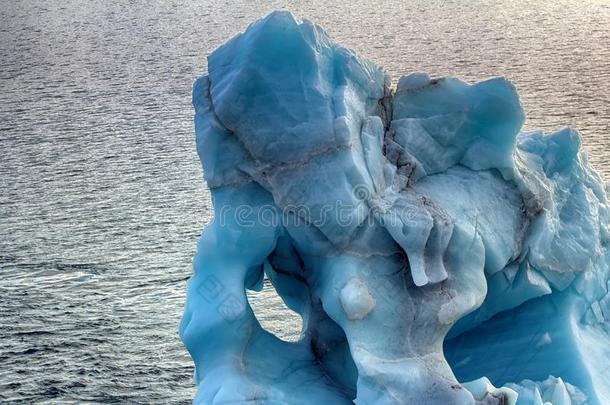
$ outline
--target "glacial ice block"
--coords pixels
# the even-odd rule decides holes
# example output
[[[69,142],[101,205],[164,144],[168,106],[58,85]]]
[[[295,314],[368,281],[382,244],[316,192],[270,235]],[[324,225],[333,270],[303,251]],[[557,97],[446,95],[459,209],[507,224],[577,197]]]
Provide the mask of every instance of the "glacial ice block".
[[[610,307],[608,203],[602,180],[589,166],[577,132],[566,128],[554,133],[520,132],[525,117],[513,84],[499,77],[472,84],[453,78],[431,78],[423,72],[402,76],[395,91],[382,69],[333,42],[322,29],[307,21],[298,22],[287,12],[275,12],[253,24],[208,56],[208,71],[193,86],[197,148],[216,214],[200,238],[179,334],[195,362],[196,404],[426,404],[601,405],[610,403]],[[267,277],[288,307],[304,319],[299,341],[284,342],[261,326],[247,301],[246,289],[259,289]]]

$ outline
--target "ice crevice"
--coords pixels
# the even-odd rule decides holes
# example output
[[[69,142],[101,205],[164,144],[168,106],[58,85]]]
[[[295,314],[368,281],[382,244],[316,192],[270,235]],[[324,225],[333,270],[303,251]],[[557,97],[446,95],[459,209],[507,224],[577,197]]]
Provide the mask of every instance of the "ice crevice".
[[[402,76],[393,91],[389,77],[380,67],[333,42],[322,29],[308,21],[297,21],[289,12],[275,12],[259,20],[208,56],[208,72],[196,81],[193,90],[197,150],[215,210],[214,220],[204,228],[194,261],[180,334],[196,365],[197,403],[331,404],[429,404],[604,405],[610,400],[610,260],[608,249],[610,215],[605,187],[580,150],[580,135],[574,130],[520,132],[525,118],[515,87],[505,78],[491,78],[471,85],[456,78],[432,78],[422,72]],[[261,289],[263,276],[269,279],[286,306],[303,317],[303,330],[297,342],[285,342],[262,327],[248,303],[245,289]]]

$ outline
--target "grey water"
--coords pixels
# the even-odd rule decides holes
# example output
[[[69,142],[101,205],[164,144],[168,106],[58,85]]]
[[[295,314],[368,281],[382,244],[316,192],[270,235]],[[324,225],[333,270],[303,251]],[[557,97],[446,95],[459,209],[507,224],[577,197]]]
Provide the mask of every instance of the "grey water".
[[[516,84],[528,117],[526,127],[551,131],[568,125],[580,130],[590,159],[607,180],[610,175],[610,2],[603,0],[517,0],[379,1],[331,2],[239,1],[107,0],[0,0],[0,403],[188,403],[194,394],[191,360],[178,339],[177,330],[198,235],[213,213],[195,150],[190,95],[192,82],[207,69],[205,55],[254,20],[273,9],[286,8],[323,26],[333,38],[386,68],[394,80],[411,71],[427,71],[436,76],[455,75],[471,82],[496,75],[506,76]],[[264,325],[286,340],[298,334],[298,318],[287,314],[269,288],[250,297]]]

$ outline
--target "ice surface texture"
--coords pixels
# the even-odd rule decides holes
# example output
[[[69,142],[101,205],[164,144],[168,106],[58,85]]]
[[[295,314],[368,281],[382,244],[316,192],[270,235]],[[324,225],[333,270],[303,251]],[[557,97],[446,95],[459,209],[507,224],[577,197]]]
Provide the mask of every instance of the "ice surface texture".
[[[193,91],[197,145],[216,215],[201,235],[180,333],[196,365],[197,404],[515,404],[610,404],[610,324],[608,203],[603,183],[581,152],[579,133],[567,128],[552,134],[537,132],[519,133],[525,118],[514,86],[501,77],[470,85],[454,78],[433,79],[421,72],[402,77],[393,92],[384,70],[331,41],[321,29],[307,21],[298,22],[288,12],[276,12],[255,23],[208,56],[208,72],[195,83]],[[262,328],[247,301],[245,289],[259,289],[266,275],[288,307],[303,316],[303,329],[299,342],[284,342]]]

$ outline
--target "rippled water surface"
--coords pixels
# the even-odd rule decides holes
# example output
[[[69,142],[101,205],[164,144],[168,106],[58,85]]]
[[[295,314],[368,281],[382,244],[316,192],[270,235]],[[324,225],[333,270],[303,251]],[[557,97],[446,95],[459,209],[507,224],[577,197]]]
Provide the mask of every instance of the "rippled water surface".
[[[495,75],[507,75],[518,87],[528,116],[527,127],[551,130],[567,125],[580,129],[593,164],[610,179],[610,3],[604,0],[530,1],[424,1],[352,2],[334,6],[330,1],[294,2],[195,2],[187,7],[177,0],[87,1],[0,0],[0,402],[49,402],[187,403],[194,393],[191,363],[176,334],[199,230],[210,220],[211,209],[195,150],[190,99],[191,84],[206,68],[205,55],[253,20],[276,8],[287,8],[322,25],[337,40],[387,68],[395,81],[400,74],[422,69],[436,75],[456,75],[471,81]],[[285,316],[268,291],[251,297],[265,324],[286,339],[295,335],[296,320]]]

